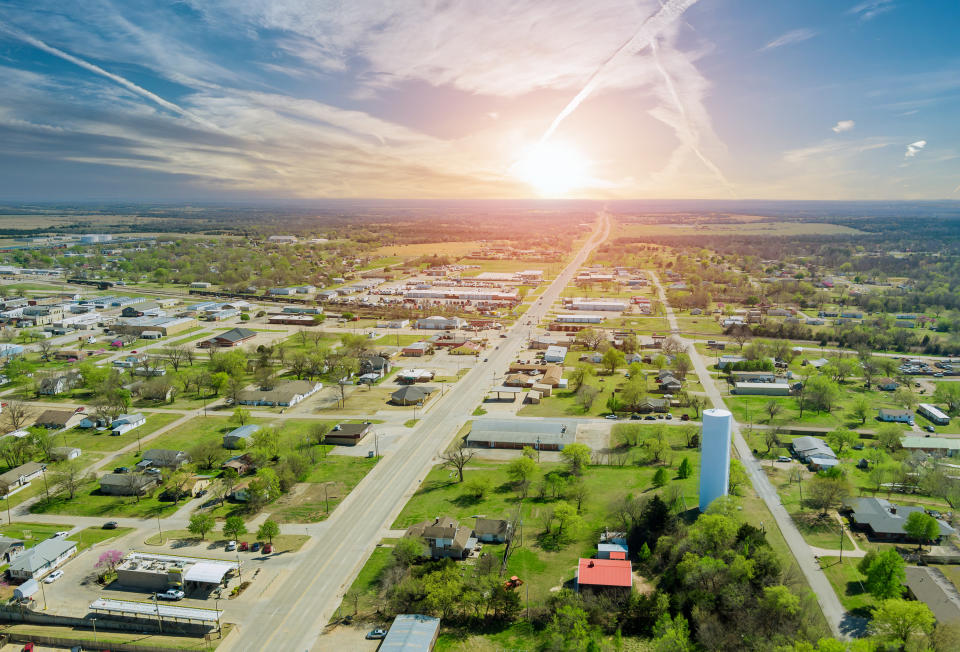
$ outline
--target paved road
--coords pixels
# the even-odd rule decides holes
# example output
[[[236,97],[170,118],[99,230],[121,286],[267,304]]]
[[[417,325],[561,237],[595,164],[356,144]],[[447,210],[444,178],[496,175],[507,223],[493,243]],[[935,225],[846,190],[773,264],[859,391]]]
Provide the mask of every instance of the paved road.
[[[822,570],[814,558],[815,553],[802,537],[758,461],[753,457],[751,449],[742,435],[738,423],[733,419],[733,443],[739,457],[746,469],[757,495],[763,499],[772,514],[800,568],[816,596],[825,617],[834,635],[840,637],[847,637],[850,633],[863,629],[860,620],[847,614]],[[722,397],[714,382],[702,357],[695,347],[690,345],[687,350],[699,379],[714,407],[727,409]],[[672,309],[667,301],[664,289],[655,273],[649,272],[652,280],[666,309],[669,323],[674,332],[678,331],[677,321]]]
[[[315,538],[302,555],[296,572],[290,574],[268,602],[264,603],[240,624],[238,635],[230,636],[221,648],[224,652],[236,650],[308,650],[313,647],[362,565],[426,475],[439,454],[448,446],[455,434],[483,399],[495,374],[502,372],[526,343],[527,318],[536,321],[543,317],[590,253],[609,234],[609,217],[602,213],[595,232],[579,253],[527,312],[488,355],[489,362],[478,364],[429,410],[400,448],[387,454],[348,496],[326,522],[305,528]]]

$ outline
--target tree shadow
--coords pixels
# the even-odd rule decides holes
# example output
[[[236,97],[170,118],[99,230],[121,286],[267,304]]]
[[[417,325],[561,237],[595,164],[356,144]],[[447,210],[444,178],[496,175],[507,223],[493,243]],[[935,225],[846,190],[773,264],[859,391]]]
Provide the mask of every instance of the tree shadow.
[[[477,497],[476,495],[468,494],[463,494],[450,501],[455,505],[462,508],[475,506],[481,502],[482,502],[482,498]]]

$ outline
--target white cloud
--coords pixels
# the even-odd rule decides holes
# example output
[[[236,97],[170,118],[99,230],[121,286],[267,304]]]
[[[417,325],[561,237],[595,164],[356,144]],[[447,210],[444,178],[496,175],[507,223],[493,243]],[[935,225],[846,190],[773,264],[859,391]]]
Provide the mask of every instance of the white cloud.
[[[879,15],[890,11],[895,8],[894,0],[867,0],[850,8],[846,13],[852,15],[856,15],[861,21],[867,21]]]
[[[770,41],[760,49],[761,51],[773,49],[802,42],[810,39],[817,35],[817,32],[807,28],[800,28],[785,33]]]
[[[836,123],[836,125],[831,128],[833,132],[837,133],[841,133],[849,131],[853,129],[855,125],[855,121],[851,120],[841,120]]]
[[[905,158],[914,158],[920,151],[924,149],[927,144],[927,140],[918,140],[906,146]]]
[[[829,159],[845,159],[861,153],[886,147],[894,143],[884,139],[873,138],[860,141],[850,141],[828,140],[811,146],[789,150],[784,153],[784,160],[789,163],[796,164],[806,163],[812,159],[820,160]]]

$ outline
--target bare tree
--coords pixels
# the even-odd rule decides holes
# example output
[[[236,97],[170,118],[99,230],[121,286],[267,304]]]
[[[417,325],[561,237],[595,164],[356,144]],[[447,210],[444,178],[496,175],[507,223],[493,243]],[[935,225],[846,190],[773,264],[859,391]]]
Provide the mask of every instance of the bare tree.
[[[187,357],[188,347],[180,345],[164,348],[164,353],[167,359],[175,371],[179,371],[180,367],[186,362]]]
[[[47,339],[39,341],[38,347],[44,359],[47,359],[54,346],[52,341]]]
[[[743,350],[744,344],[752,338],[752,333],[749,327],[744,324],[736,324],[731,328],[730,337],[738,344],[741,351]]]
[[[464,467],[471,461],[475,454],[473,449],[468,448],[465,440],[461,440],[457,445],[440,455],[443,466],[452,469],[457,473],[459,478],[458,482],[463,482],[464,478]]]
[[[54,482],[60,489],[68,494],[70,500],[73,499],[78,489],[80,489],[86,478],[83,465],[78,459],[72,459],[65,462],[59,466],[53,476]]]
[[[15,399],[11,399],[7,404],[3,411],[3,416],[6,422],[14,431],[19,430],[28,422],[32,415],[30,410],[25,402]]]

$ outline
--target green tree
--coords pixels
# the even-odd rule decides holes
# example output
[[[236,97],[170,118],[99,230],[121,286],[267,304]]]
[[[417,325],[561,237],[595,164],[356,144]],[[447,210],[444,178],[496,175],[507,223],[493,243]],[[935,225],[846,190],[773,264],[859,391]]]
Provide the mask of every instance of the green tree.
[[[668,475],[666,469],[662,466],[657,469],[652,479],[652,483],[655,488],[659,488],[663,486],[667,483],[668,479]]]
[[[239,425],[242,426],[250,420],[250,411],[241,406],[237,406],[234,410],[231,416],[230,421]]]
[[[948,409],[949,413],[955,415],[960,413],[960,383],[950,382],[939,382],[936,386],[933,396],[933,400],[937,403],[946,404]]]
[[[591,450],[587,445],[579,443],[575,443],[565,446],[561,453],[561,455],[567,464],[570,472],[574,475],[581,475],[585,469],[589,466],[591,459]]]
[[[234,540],[235,540],[247,533],[247,529],[243,519],[241,516],[228,516],[225,521],[223,528],[224,535],[229,537]]]
[[[846,429],[837,429],[827,434],[826,439],[828,444],[835,450],[838,457],[841,456],[845,448],[852,448],[859,440],[857,433]]]
[[[893,423],[885,423],[878,428],[876,434],[878,443],[891,452],[893,452],[902,448],[902,441],[903,431],[901,427]]]
[[[895,549],[889,548],[882,552],[870,551],[862,558],[858,565],[858,570],[867,578],[865,585],[870,594],[879,600],[902,597],[903,591],[903,585],[906,579],[904,561]]]
[[[869,399],[862,395],[856,397],[851,405],[850,411],[850,415],[855,418],[860,420],[861,425],[865,424],[866,421],[869,416],[872,409],[872,405]]]
[[[845,477],[832,477],[817,475],[808,483],[807,496],[807,501],[811,506],[821,509],[824,515],[828,510],[839,505],[842,500],[850,494],[850,486]]]
[[[624,366],[625,362],[625,357],[622,351],[612,347],[603,354],[602,361],[603,366],[607,369],[608,373],[612,375],[620,367]]]
[[[600,636],[599,628],[590,624],[587,613],[582,609],[566,603],[555,610],[549,628],[550,635],[547,649],[568,652],[575,652],[588,651],[597,648]]]
[[[898,599],[888,599],[883,601],[872,610],[872,620],[870,624],[871,629],[877,637],[890,643],[898,645],[902,648],[907,646],[914,635],[930,634],[933,630],[935,623],[935,617],[927,605],[917,601]]]
[[[679,614],[672,618],[666,613],[660,616],[654,627],[651,644],[653,652],[691,652],[696,648],[690,637],[689,627],[686,619]]]
[[[274,538],[280,535],[280,528],[277,522],[267,519],[262,523],[257,532],[257,540],[267,540],[271,545]]]
[[[395,543],[392,552],[393,558],[398,565],[404,568],[408,567],[420,561],[429,554],[429,550],[423,539],[412,537],[404,537]]]
[[[587,379],[591,377],[594,373],[594,369],[593,366],[585,362],[580,362],[575,365],[568,379],[568,384],[570,391],[577,392]]]
[[[745,467],[739,460],[731,459],[730,463],[729,482],[729,492],[734,495],[739,495],[740,489],[748,483],[749,479]]]
[[[606,406],[611,414],[615,414],[620,411],[624,408],[624,403],[615,393],[611,393],[606,402]]]
[[[211,531],[215,525],[215,518],[210,514],[202,512],[195,512],[190,517],[188,525],[188,531],[201,537],[204,541],[206,533]]]
[[[556,522],[555,534],[559,539],[565,536],[571,536],[575,533],[576,529],[579,524],[579,519],[576,508],[565,500],[556,504],[553,510],[553,516]]]
[[[489,478],[483,477],[474,477],[463,485],[467,493],[477,500],[483,499],[492,489],[492,482]]]
[[[940,536],[940,527],[938,521],[932,516],[922,511],[911,512],[903,526],[904,531],[912,538],[918,541],[918,551],[922,549],[923,543],[930,542]]]
[[[689,478],[692,473],[692,465],[688,458],[684,457],[678,468],[678,476],[680,479],[684,479]]]
[[[537,472],[538,466],[534,460],[526,455],[522,456],[511,461],[506,470],[507,475],[510,479],[521,491],[521,495],[525,496],[528,488],[532,479]]]

